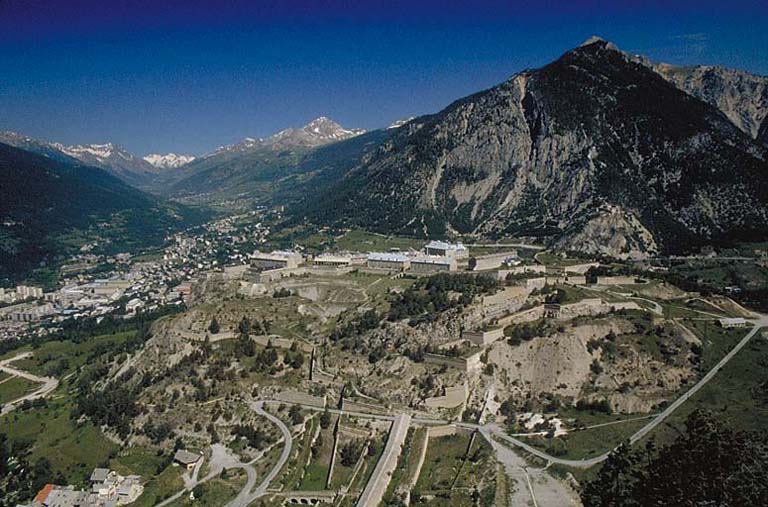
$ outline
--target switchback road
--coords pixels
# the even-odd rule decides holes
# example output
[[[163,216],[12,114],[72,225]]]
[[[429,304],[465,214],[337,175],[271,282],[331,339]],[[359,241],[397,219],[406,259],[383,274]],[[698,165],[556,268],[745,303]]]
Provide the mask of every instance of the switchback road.
[[[33,356],[32,352],[26,352],[0,362],[0,371],[37,383],[42,384],[39,388],[32,392],[9,402],[2,406],[1,415],[9,413],[26,400],[32,400],[44,397],[57,388],[60,382],[57,379],[49,377],[40,377],[24,371],[8,366],[10,363]]]

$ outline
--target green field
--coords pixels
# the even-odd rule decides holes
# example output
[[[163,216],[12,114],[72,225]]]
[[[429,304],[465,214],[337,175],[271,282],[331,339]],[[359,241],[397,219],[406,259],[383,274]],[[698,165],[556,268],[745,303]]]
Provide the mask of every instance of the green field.
[[[352,477],[353,470],[355,465],[349,466],[344,466],[339,458],[337,453],[337,460],[334,466],[333,474],[331,482],[331,489],[338,489],[349,484]],[[339,449],[343,444],[344,440],[339,442]]]
[[[471,494],[477,488],[480,494],[480,505],[492,505],[496,494],[496,481],[495,477],[496,463],[489,444],[478,433],[470,449],[471,435],[463,433],[459,433],[455,435],[430,439],[425,458],[419,477],[411,496],[424,502],[426,494],[432,498],[425,503],[431,506],[473,505]]]
[[[158,456],[156,451],[139,447],[133,447],[121,452],[109,462],[109,467],[121,474],[126,475],[133,474],[140,475],[145,482],[145,490],[136,502],[130,505],[137,507],[149,507],[178,492],[183,486],[181,475],[183,471],[180,467],[170,465],[169,456]]]
[[[304,476],[296,489],[304,491],[315,491],[325,489],[333,447],[333,432],[332,425],[325,429],[321,429],[320,436],[321,444],[317,446],[309,463],[305,468]]]
[[[670,419],[652,433],[652,437],[658,434],[663,441],[669,439],[677,432],[671,426],[680,426],[690,412],[698,408],[722,412],[732,417],[737,427],[764,431],[768,426],[764,421],[768,420],[768,374],[762,374],[762,364],[768,365],[768,344],[766,340],[755,337],[709,384],[677,410]],[[552,455],[575,459],[589,458],[610,450],[625,440],[641,427],[648,423],[650,419],[639,419],[623,423],[571,432],[567,435],[555,438],[537,437],[521,437],[524,441]],[[688,320],[684,323],[698,336],[702,338],[701,372],[707,372],[747,334],[747,329],[723,329],[710,321],[698,320]],[[559,416],[563,419],[574,419],[577,425],[590,425],[638,417],[642,414],[617,416],[598,412],[580,411],[572,407],[560,409]],[[642,348],[652,355],[658,355],[654,334],[641,333],[635,337]],[[765,396],[761,403],[760,389],[764,390]]]
[[[47,407],[21,412],[17,410],[0,418],[0,425],[11,441],[28,443],[32,445],[30,462],[45,457],[51,462],[54,473],[61,472],[70,483],[81,484],[90,474],[93,468],[106,463],[112,454],[116,452],[117,446],[110,441],[91,423],[73,421],[70,417],[72,403],[66,393],[67,387],[60,388],[54,393],[58,395],[50,400]]]
[[[750,329],[723,329],[715,323],[711,321],[701,320],[684,321],[686,326],[698,336],[702,341],[703,350],[701,367],[704,372],[708,371],[734,347],[747,333]],[[761,340],[758,336],[753,340]]]
[[[355,507],[357,498],[362,492],[369,480],[383,452],[385,443],[381,442],[375,442],[375,451],[373,454],[367,453],[363,459],[363,464],[350,485],[349,491],[354,494],[349,495],[340,503],[340,507]]]
[[[194,489],[202,494],[193,500],[189,500],[189,495],[185,494],[180,498],[169,504],[169,507],[185,507],[189,506],[202,507],[219,507],[225,504],[226,502],[235,497],[245,484],[246,480],[244,473],[236,469],[228,471],[228,477],[226,480],[219,477],[212,478]]]
[[[25,411],[16,410],[0,418],[0,430],[13,442],[31,445],[29,461],[34,462],[43,457],[50,461],[54,474],[61,473],[70,484],[83,485],[94,467],[106,465],[118,450],[118,446],[105,437],[98,428],[89,422],[73,420],[70,414],[74,408],[72,379],[62,382],[58,388],[47,397],[47,406]],[[56,377],[60,379],[80,368],[95,363],[97,358],[107,353],[136,333],[127,332],[91,338],[82,343],[50,341],[33,350],[35,355],[31,358],[14,362],[14,367],[45,375],[56,369]],[[24,348],[7,353],[4,357],[12,357],[31,348]]]
[[[319,425],[318,417],[312,417],[306,423],[304,432],[299,439],[296,439],[294,443],[295,449],[281,474],[281,478],[277,480],[283,485],[285,490],[292,490],[299,489],[299,484],[302,478],[304,471],[305,464],[309,461],[311,453],[311,442],[315,431],[315,427]]]
[[[426,428],[410,429],[408,432],[397,466],[393,472],[391,480],[384,498],[385,505],[394,502],[394,494],[400,486],[407,488],[414,478],[417,470],[418,462],[422,446],[427,432]]]
[[[363,252],[372,251],[387,251],[391,249],[407,250],[412,249],[420,250],[427,241],[423,240],[412,238],[371,233],[362,230],[354,229],[335,239],[335,247],[339,250],[359,251]]]
[[[601,411],[588,409],[580,410],[573,406],[561,406],[557,412],[558,418],[568,423],[568,427],[576,427],[589,426],[611,422],[626,421],[626,420],[644,416],[644,414],[636,414],[632,415],[622,414],[607,414]]]
[[[671,440],[677,433],[690,413],[697,409],[708,410],[716,414],[734,428],[757,431],[763,433],[768,432],[768,341],[758,334],[720,370],[712,380],[684,404],[650,435],[651,438],[664,442]],[[723,339],[719,348],[724,352],[733,347],[727,343],[739,340],[748,331],[742,329],[734,336]],[[705,356],[705,361],[713,365],[723,354],[709,357]],[[726,331],[719,329],[719,334]]]
[[[27,346],[5,354],[0,359],[6,359],[28,351],[33,351],[33,357],[12,362],[14,367],[38,375],[50,375],[58,377],[62,377],[75,371],[80,367],[85,365],[97,357],[107,352],[112,348],[120,345],[135,335],[135,331],[128,331],[118,333],[98,336],[90,338],[78,343],[69,340],[63,341],[48,341],[33,349]]]
[[[13,377],[0,382],[0,405],[6,404],[19,398],[35,390],[39,384],[36,383],[21,377]]]
[[[732,428],[765,433],[768,429],[768,342],[757,333],[750,341],[717,375],[698,392],[683,404],[666,420],[635,446],[642,447],[649,440],[654,440],[659,445],[669,443],[682,432],[686,418],[695,410],[706,410],[715,414]],[[697,334],[706,336],[703,358],[704,371],[708,371],[718,361],[747,333],[748,329],[724,330],[710,322],[705,326],[704,321],[687,322]],[[596,453],[583,453],[598,446],[604,440],[603,451],[610,449],[613,443],[621,440],[618,426],[622,427],[628,436],[636,430],[627,425],[641,426],[648,421],[638,421],[633,423],[577,432],[569,435],[567,457],[588,457]],[[562,475],[571,471],[579,481],[594,477],[599,467],[584,470],[555,466],[552,471]],[[546,446],[536,445],[544,450]],[[597,420],[604,416],[596,415]],[[579,412],[568,412],[574,415]]]
[[[470,436],[460,433],[455,435],[430,439],[425,458],[415,489],[424,492],[429,491],[450,489],[456,477],[463,459],[467,452]]]
[[[553,438],[543,437],[518,437],[523,441],[554,456],[570,459],[583,459],[597,456],[616,447],[628,438],[639,429],[648,423],[651,419],[639,419],[622,423],[596,428],[573,431],[565,435]]]

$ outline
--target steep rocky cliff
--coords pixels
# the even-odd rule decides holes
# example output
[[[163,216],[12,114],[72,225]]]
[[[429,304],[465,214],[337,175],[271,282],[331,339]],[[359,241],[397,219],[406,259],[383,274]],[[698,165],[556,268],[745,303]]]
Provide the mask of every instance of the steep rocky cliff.
[[[768,229],[768,197],[766,149],[738,128],[717,108],[681,90],[648,66],[628,56],[604,40],[590,40],[542,69],[522,72],[501,85],[460,100],[439,113],[415,119],[399,129],[336,183],[307,197],[298,213],[309,220],[361,226],[381,231],[425,235],[466,234],[493,237],[524,234],[545,236],[558,247],[619,256],[640,256],[659,251],[673,251],[711,242],[764,234]]]
[[[753,138],[758,138],[761,126],[765,124],[765,120],[768,115],[768,77],[760,76],[743,71],[714,66],[704,66],[682,67],[662,63],[653,65],[654,69],[671,82],[688,93],[703,100],[719,109],[738,127]]]

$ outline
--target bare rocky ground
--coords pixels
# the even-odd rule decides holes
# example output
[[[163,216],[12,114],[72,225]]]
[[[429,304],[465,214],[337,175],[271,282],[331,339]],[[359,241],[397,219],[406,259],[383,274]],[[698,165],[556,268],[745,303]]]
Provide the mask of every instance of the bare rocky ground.
[[[509,503],[510,507],[530,506],[553,507],[564,507],[581,506],[581,501],[571,487],[560,480],[555,478],[543,469],[532,467],[522,458],[512,450],[490,438],[490,442],[496,453],[497,459],[502,463],[510,484],[510,494]]]
[[[530,394],[534,396],[553,395],[572,402],[584,399],[591,401],[607,399],[615,412],[635,413],[651,411],[660,403],[678,391],[682,384],[692,379],[695,373],[691,360],[690,343],[684,330],[671,326],[663,344],[665,356],[654,355],[656,343],[648,344],[649,351],[640,343],[645,337],[636,335],[636,325],[629,320],[618,316],[593,320],[589,323],[573,323],[558,327],[548,334],[514,346],[502,341],[495,344],[489,351],[488,361],[495,364],[501,374],[497,375],[498,391],[523,400]],[[610,334],[616,337],[614,342],[607,343]],[[648,322],[650,329],[661,322]]]

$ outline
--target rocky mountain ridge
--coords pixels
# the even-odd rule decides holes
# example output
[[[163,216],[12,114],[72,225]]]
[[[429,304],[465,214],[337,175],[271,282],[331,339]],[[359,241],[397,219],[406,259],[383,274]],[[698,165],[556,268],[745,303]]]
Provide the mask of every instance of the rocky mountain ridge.
[[[72,163],[77,162],[83,165],[104,169],[125,182],[140,188],[146,187],[148,183],[158,172],[158,168],[143,159],[132,154],[124,148],[112,143],[98,144],[68,145],[57,142],[51,142],[12,132],[2,132],[0,136],[0,142],[62,162]]]
[[[521,234],[544,236],[556,247],[624,257],[640,257],[663,251],[691,248],[704,243],[764,234],[768,227],[767,151],[734,125],[721,111],[676,87],[661,75],[604,40],[595,38],[543,68],[520,73],[505,83],[456,102],[438,114],[417,118],[401,128],[329,188],[307,197],[295,212],[304,220],[424,236],[463,235],[493,237]]]
[[[766,121],[768,114],[768,77],[752,74],[744,71],[715,66],[676,66],[664,63],[650,64],[654,70],[681,89],[721,110],[731,122],[754,139],[758,139],[761,128],[768,128]]]
[[[285,129],[265,138],[246,138],[238,143],[220,148],[203,157],[207,158],[226,153],[250,151],[261,148],[271,148],[276,150],[292,148],[315,148],[323,145],[348,139],[366,132],[361,129],[346,129],[336,122],[322,115],[302,127]]]

